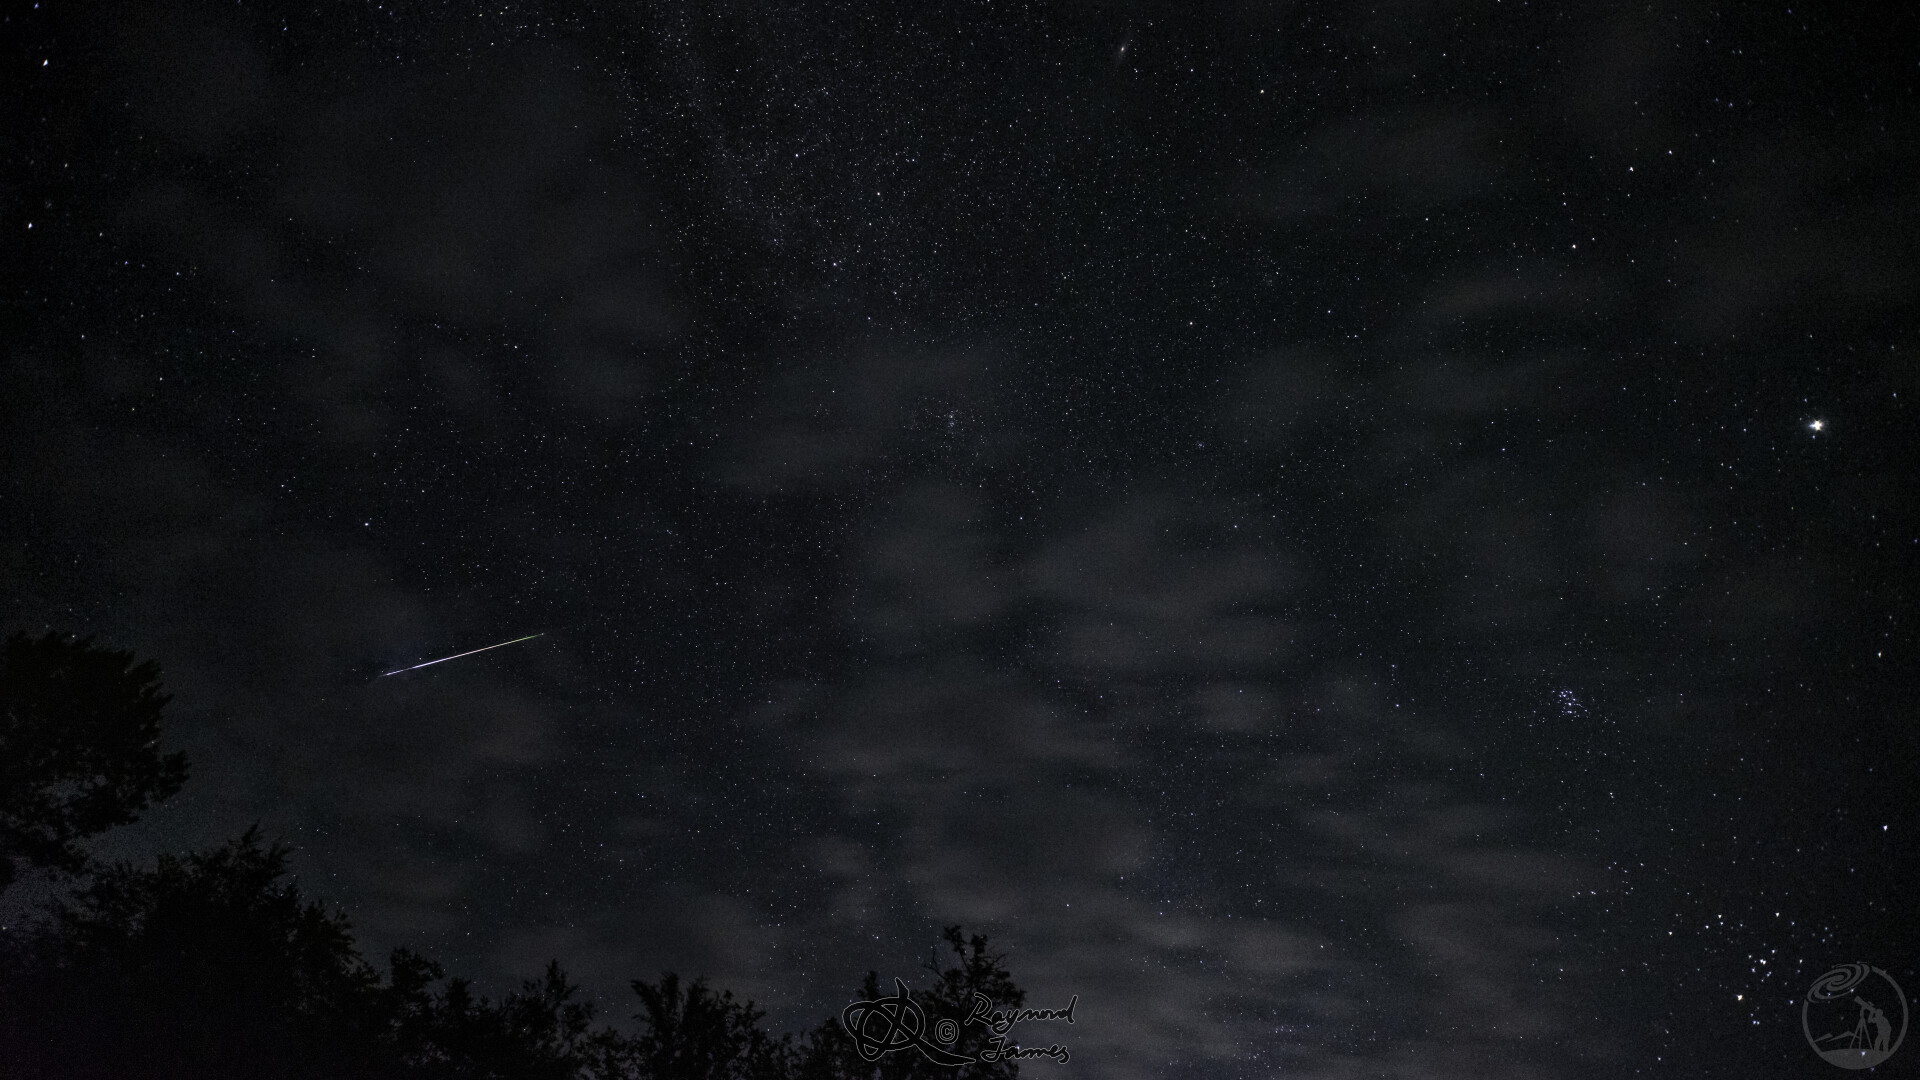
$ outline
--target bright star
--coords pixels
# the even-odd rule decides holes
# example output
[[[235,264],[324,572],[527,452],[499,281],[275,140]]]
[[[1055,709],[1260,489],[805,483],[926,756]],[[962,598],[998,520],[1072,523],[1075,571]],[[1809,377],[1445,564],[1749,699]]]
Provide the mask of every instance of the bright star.
[[[1824,429],[1824,421],[1816,419],[1810,422],[1809,426],[1812,431],[1818,432]]]

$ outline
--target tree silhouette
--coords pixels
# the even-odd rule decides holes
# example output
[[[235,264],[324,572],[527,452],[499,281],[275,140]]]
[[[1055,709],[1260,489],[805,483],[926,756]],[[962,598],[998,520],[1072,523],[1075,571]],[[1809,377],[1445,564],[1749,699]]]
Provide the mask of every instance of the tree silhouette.
[[[160,857],[154,869],[138,870],[124,864],[103,870],[71,900],[55,905],[55,920],[10,964],[1,1000],[19,1075],[163,1077],[209,1076],[307,1077],[365,1065],[378,1019],[366,1009],[380,980],[354,951],[345,918],[302,899],[295,885],[284,881],[285,848],[261,846],[256,830],[209,853]]]
[[[981,1025],[966,1023],[976,992],[991,998],[998,1010],[1016,1008],[1025,1002],[1025,993],[1014,982],[1002,963],[1004,956],[987,952],[987,939],[977,934],[968,939],[959,926],[948,926],[942,936],[952,956],[943,968],[936,948],[924,966],[935,977],[931,989],[909,993],[925,1014],[929,1038],[938,1019],[951,1019],[957,1027],[957,1038],[951,1046],[936,1045],[975,1062],[959,1066],[939,1065],[913,1048],[895,1050],[870,1063],[862,1058],[839,1017],[831,1017],[811,1032],[798,1053],[797,1080],[1010,1080],[1018,1075],[1017,1061],[978,1061],[981,1052],[993,1046],[993,1035]],[[860,1000],[871,1001],[892,995],[893,989],[882,989],[876,972],[869,971],[862,986]]]
[[[160,857],[152,868],[104,867],[34,931],[0,933],[0,1050],[9,1080],[70,1080],[74,1078],[307,1080],[346,1076],[379,1080],[1005,1080],[1018,1076],[1013,1061],[941,1067],[908,1048],[865,1062],[835,1015],[800,1041],[767,1033],[756,1005],[667,972],[658,983],[633,982],[642,1009],[637,1037],[593,1025],[594,1012],[557,964],[495,1003],[415,952],[395,949],[384,977],[360,957],[345,916],[305,897],[288,875],[284,845],[263,845],[255,829],[209,852]],[[931,988],[912,993],[929,1017],[964,1021],[977,991],[1009,1009],[1025,998],[981,936],[964,939],[956,926],[944,935],[955,960],[944,968],[930,958]],[[963,1025],[953,1051],[972,1057],[989,1045],[985,1028]],[[861,992],[868,1001],[884,995],[871,971]]]
[[[592,1028],[593,1005],[573,1000],[578,991],[555,961],[550,963],[542,979],[523,981],[521,989],[496,1004],[473,994],[467,980],[455,978],[436,991],[435,986],[445,975],[439,965],[402,948],[391,957],[389,983],[376,993],[375,1024],[379,1045],[392,1075],[427,1080],[562,1080],[622,1077],[627,1041],[615,1031]]]
[[[256,829],[208,853],[161,857],[151,870],[115,865],[54,910],[55,919],[35,934],[13,936],[0,970],[0,1043],[9,1055],[5,1076],[16,1077],[210,1078],[408,1077],[423,1080],[549,1080],[622,1075],[608,1070],[623,1045],[617,1032],[591,1029],[592,1011],[556,964],[497,1003],[474,994],[465,980],[446,980],[439,966],[405,949],[395,951],[385,980],[357,954],[345,916],[304,898],[286,873],[286,847],[262,845]]]
[[[729,990],[715,993],[697,979],[683,989],[677,975],[668,971],[656,985],[637,979],[631,984],[644,1009],[635,1018],[643,1024],[642,1034],[628,1043],[626,1063],[632,1075],[650,1080],[780,1080],[793,1074],[794,1054],[790,1037],[775,1039],[759,1027],[765,1014],[751,1003],[738,1001]]]
[[[767,1033],[755,1004],[666,972],[658,983],[632,982],[641,1007],[637,1037],[593,1025],[594,1012],[557,964],[495,1003],[410,949],[395,949],[384,976],[359,955],[346,916],[304,896],[288,873],[286,846],[263,844],[257,827],[210,852],[160,856],[151,868],[92,866],[76,844],[176,792],[185,777],[185,758],[156,750],[163,695],[153,663],[51,633],[37,639],[16,633],[5,642],[0,700],[0,889],[13,877],[15,857],[82,877],[79,887],[37,924],[0,928],[0,1074],[11,1080],[320,1080],[927,1080],[1012,1080],[1018,1067],[1007,1061],[944,1067],[907,1048],[864,1061],[836,1014],[801,1040]],[[951,1051],[976,1059],[992,1037],[983,1027],[963,1024],[977,992],[1010,1009],[1025,999],[983,937],[948,927],[949,964],[930,956],[931,987],[911,994],[929,1018],[961,1025]],[[861,994],[867,1001],[887,996],[869,971]]]
[[[158,667],[150,661],[135,665],[132,653],[115,651],[51,632],[37,639],[19,632],[9,637],[0,653],[0,892],[16,875],[15,859],[73,874],[87,862],[76,841],[131,821],[151,803],[172,796],[186,778],[186,760],[183,754],[160,755],[157,747],[161,710],[169,698],[159,691]]]
[[[648,1080],[1011,1080],[1019,1074],[1015,1061],[977,1062],[957,1067],[937,1064],[911,1048],[896,1049],[873,1062],[864,1061],[838,1015],[830,1016],[798,1042],[788,1035],[775,1039],[759,1027],[763,1014],[750,1002],[740,1002],[729,992],[714,993],[697,980],[683,990],[677,976],[669,971],[655,984],[637,980],[632,986],[642,1001],[643,1034],[623,1044],[618,1069],[608,1075]],[[985,1027],[964,1024],[976,992],[990,997],[999,1009],[1017,1008],[1026,998],[982,936],[965,937],[958,926],[946,928],[943,936],[952,956],[944,968],[936,951],[925,965],[934,978],[930,988],[909,992],[924,1011],[929,1025],[944,1017],[959,1025],[959,1038],[947,1050],[974,1059],[993,1044]],[[869,971],[857,1000],[873,1001],[893,994]]]

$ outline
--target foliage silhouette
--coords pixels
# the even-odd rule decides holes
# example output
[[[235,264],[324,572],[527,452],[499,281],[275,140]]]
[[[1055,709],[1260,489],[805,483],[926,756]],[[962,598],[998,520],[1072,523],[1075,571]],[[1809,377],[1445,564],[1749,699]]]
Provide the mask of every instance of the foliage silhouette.
[[[983,1026],[966,1024],[975,992],[989,997],[1001,1011],[1021,1006],[1026,998],[1002,964],[1003,956],[987,952],[987,939],[977,934],[968,939],[957,925],[946,927],[942,936],[952,956],[947,967],[942,967],[936,950],[923,966],[935,977],[931,989],[909,993],[925,1013],[929,1030],[941,1018],[951,1019],[958,1027],[958,1039],[946,1049],[976,1061],[964,1066],[942,1066],[912,1049],[895,1050],[870,1063],[861,1057],[839,1017],[831,1017],[811,1032],[798,1054],[796,1080],[1010,1080],[1018,1075],[1017,1061],[978,1061],[981,1052],[993,1046],[991,1034]],[[894,989],[881,987],[877,972],[868,971],[858,999],[870,1001],[893,995]]]
[[[395,949],[384,976],[360,956],[345,915],[303,895],[288,871],[286,846],[263,843],[258,828],[207,852],[160,856],[151,868],[90,865],[76,841],[132,819],[152,801],[173,795],[185,777],[185,760],[156,751],[162,695],[156,665],[53,633],[35,639],[16,634],[7,641],[0,679],[0,888],[10,879],[14,856],[78,877],[72,895],[49,905],[47,920],[0,930],[0,1069],[8,1080],[320,1080],[911,1080],[1009,1080],[1018,1073],[1012,1061],[947,1068],[905,1049],[865,1062],[835,1015],[801,1039],[768,1034],[755,1004],[666,972],[657,984],[636,980],[638,1036],[593,1025],[594,1010],[557,964],[495,1003],[415,951]],[[976,991],[1011,1009],[1025,1000],[983,938],[948,927],[951,964],[929,957],[932,987],[912,995],[930,1017],[964,1021]],[[954,1050],[973,1057],[989,1044],[984,1028],[963,1026]],[[861,992],[868,1001],[884,995],[871,971]]]
[[[254,1075],[264,1077],[316,1076],[359,1064],[352,1030],[356,1009],[378,985],[377,976],[356,956],[345,920],[301,899],[295,886],[283,882],[285,849],[261,847],[256,831],[204,855],[162,856],[151,871],[120,865],[100,872],[73,900],[56,905],[53,926],[44,927],[10,958],[1,1004],[21,1075],[162,1077]]]
[[[641,1032],[633,1036],[593,1024],[594,1011],[556,963],[497,1003],[473,993],[470,984],[409,949],[394,950],[384,977],[358,955],[346,917],[304,897],[288,875],[284,845],[263,846],[256,829],[210,852],[160,858],[152,868],[106,867],[33,931],[0,934],[0,1033],[9,1079],[56,1080],[80,1078],[316,1080],[322,1076],[438,1080],[1005,1080],[1018,1074],[1011,1061],[946,1069],[906,1050],[863,1062],[835,1016],[800,1041],[767,1033],[756,1005],[666,972],[658,983],[634,982]],[[945,933],[957,960],[914,998],[933,1016],[963,1020],[975,990],[1010,1008],[1025,999],[979,935],[966,942],[956,927]],[[973,1055],[987,1043],[979,1027],[964,1030],[956,1051]],[[877,975],[869,971],[862,992],[868,1000],[881,996]]]
[[[134,820],[142,809],[177,792],[187,774],[184,754],[161,755],[157,748],[161,711],[169,698],[160,692],[158,667],[150,661],[134,665],[132,653],[116,651],[50,632],[38,638],[15,632],[0,651],[0,892],[15,878],[15,858],[71,874],[83,869],[86,859],[76,841]]]
[[[656,985],[637,979],[631,985],[642,1002],[642,1012],[634,1017],[642,1023],[642,1033],[629,1042],[631,1075],[657,1080],[780,1080],[793,1074],[794,1054],[791,1037],[773,1038],[759,1026],[765,1014],[751,1003],[736,1000],[730,990],[715,993],[697,979],[683,990],[678,976],[668,971]]]
[[[151,870],[118,865],[103,871],[72,900],[56,904],[53,922],[12,938],[0,972],[0,1041],[12,1050],[9,1077],[417,1077],[438,1080],[544,1080],[598,1075],[589,1066],[608,1057],[619,1036],[591,1030],[592,1012],[557,965],[497,1003],[474,995],[465,980],[446,981],[439,966],[405,949],[394,952],[385,980],[356,952],[346,918],[304,898],[287,875],[284,846],[262,846],[256,829],[209,853],[161,857]]]
[[[750,1002],[738,1002],[730,992],[714,993],[697,980],[682,993],[677,975],[666,973],[656,985],[637,980],[632,986],[643,1002],[643,1034],[630,1042],[632,1071],[618,1074],[648,1080],[1011,1080],[1019,1074],[1016,1061],[982,1062],[956,1067],[938,1065],[913,1049],[898,1049],[870,1063],[862,1058],[838,1015],[830,1016],[798,1042],[788,1035],[775,1039],[759,1028],[763,1013]],[[1026,998],[982,936],[965,937],[958,926],[946,927],[943,937],[953,955],[949,965],[942,968],[937,951],[924,965],[935,979],[928,990],[910,990],[910,996],[925,1012],[929,1024],[948,1017],[961,1027],[958,1040],[948,1050],[972,1058],[992,1044],[984,1027],[964,1025],[976,992],[987,995],[1001,1009],[1018,1007]],[[881,987],[877,972],[868,971],[857,999],[875,1001],[895,992]]]

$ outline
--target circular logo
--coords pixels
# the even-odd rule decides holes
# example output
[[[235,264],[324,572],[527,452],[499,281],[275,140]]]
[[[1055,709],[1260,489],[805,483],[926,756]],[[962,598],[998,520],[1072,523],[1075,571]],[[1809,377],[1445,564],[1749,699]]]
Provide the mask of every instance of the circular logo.
[[[1874,1067],[1893,1055],[1905,1037],[1908,1016],[1907,1003],[1901,988],[1884,970],[1860,963],[1837,966],[1820,977],[1809,989],[1802,1004],[1802,1025],[1809,1045],[1827,1062],[1850,1071]]]

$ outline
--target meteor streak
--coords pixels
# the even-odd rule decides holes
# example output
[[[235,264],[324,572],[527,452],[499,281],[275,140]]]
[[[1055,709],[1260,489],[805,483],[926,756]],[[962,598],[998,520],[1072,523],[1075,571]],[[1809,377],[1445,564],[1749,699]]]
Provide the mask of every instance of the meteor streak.
[[[527,640],[531,640],[544,635],[542,632],[536,634],[491,646],[451,656],[430,661],[410,667],[382,673],[377,678],[419,669],[428,666],[467,656]]]

